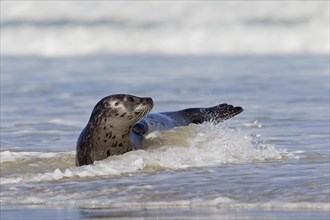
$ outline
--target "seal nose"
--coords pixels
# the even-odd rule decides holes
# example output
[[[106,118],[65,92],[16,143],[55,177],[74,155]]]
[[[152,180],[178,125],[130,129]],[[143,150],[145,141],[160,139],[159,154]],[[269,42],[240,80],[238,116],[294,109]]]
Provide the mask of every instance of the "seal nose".
[[[152,98],[148,97],[144,97],[146,98],[142,98],[142,100],[141,100],[143,104],[148,104],[153,105],[153,101]]]
[[[152,103],[153,102],[152,98],[146,98],[146,100],[148,103]]]

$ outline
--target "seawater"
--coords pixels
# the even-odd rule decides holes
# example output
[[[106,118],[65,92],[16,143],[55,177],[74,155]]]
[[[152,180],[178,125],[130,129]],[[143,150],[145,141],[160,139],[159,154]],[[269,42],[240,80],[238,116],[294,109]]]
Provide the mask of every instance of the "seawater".
[[[3,56],[1,70],[1,218],[51,217],[56,219],[71,218],[93,219],[99,217],[146,217],[154,218],[158,216],[177,217],[187,216],[199,218],[234,218],[247,219],[259,217],[290,218],[329,218],[329,56],[306,55],[300,56],[146,56],[93,55],[84,57],[48,58]],[[225,122],[217,125],[210,123],[177,128],[161,133],[154,133],[148,137],[149,148],[134,151],[81,167],[74,167],[75,144],[80,132],[87,122],[93,107],[102,97],[117,93],[124,93],[152,97],[155,103],[154,112],[176,110],[193,107],[204,107],[224,103],[242,106],[246,111]]]
[[[54,1],[31,1],[27,2],[7,1],[1,1],[1,35],[3,42],[0,53],[7,55],[32,55],[58,57],[97,54],[103,53],[128,54],[204,55],[215,54],[315,54],[329,54],[329,1],[272,1],[262,2],[258,1],[238,2],[233,1],[175,2],[166,1],[162,2],[89,1],[87,2],[67,1],[59,3]]]

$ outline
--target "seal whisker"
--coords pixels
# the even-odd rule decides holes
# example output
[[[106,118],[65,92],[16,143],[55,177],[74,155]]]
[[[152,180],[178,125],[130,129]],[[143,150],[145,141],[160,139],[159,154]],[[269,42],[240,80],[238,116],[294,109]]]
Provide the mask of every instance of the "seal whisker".
[[[140,98],[135,96],[124,94],[118,94],[105,97],[97,103],[93,110],[89,120],[86,126],[82,131],[78,139],[76,149],[76,165],[79,166],[91,164],[97,160],[102,160],[110,156],[123,154],[134,149],[140,148],[143,144],[144,137],[154,131],[161,131],[179,126],[185,126],[194,123],[198,124],[207,121],[213,121],[217,123],[232,117],[244,111],[241,107],[236,107],[224,103],[210,108],[199,108],[187,109],[179,111],[154,114],[149,114],[153,106],[153,102],[151,98]]]

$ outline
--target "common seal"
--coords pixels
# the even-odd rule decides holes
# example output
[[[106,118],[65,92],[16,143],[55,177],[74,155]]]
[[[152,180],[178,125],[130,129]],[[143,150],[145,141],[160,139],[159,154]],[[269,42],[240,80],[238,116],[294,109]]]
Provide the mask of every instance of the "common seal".
[[[153,100],[148,97],[142,98],[125,94],[118,94],[108,96],[102,99],[97,103],[92,112],[89,120],[86,126],[81,133],[78,139],[76,149],[76,166],[88,165],[98,160],[102,160],[110,156],[123,154],[127,152],[141,147],[145,136],[151,132],[157,130],[164,130],[180,126],[185,126],[192,123],[199,124],[208,121],[220,122],[235,116],[244,110],[240,107],[234,107],[225,103],[209,108],[192,108],[179,111],[154,114],[148,114],[153,107]]]

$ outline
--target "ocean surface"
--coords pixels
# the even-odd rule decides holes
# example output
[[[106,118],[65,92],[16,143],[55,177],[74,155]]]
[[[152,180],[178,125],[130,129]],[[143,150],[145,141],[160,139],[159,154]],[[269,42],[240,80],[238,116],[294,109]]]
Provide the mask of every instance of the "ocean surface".
[[[1,57],[1,219],[99,219],[111,217],[169,218],[262,219],[268,218],[287,219],[329,219],[329,57],[320,55],[290,56],[147,56],[93,55],[84,57],[62,58],[16,57]],[[245,111],[224,123],[217,125],[209,123],[178,128],[154,135],[154,144],[149,149],[133,151],[119,156],[115,156],[88,166],[74,167],[75,144],[79,134],[87,122],[93,107],[102,97],[116,93],[126,93],[153,98],[155,105],[153,112],[176,110],[192,107],[204,107],[226,102],[244,107]]]
[[[170,219],[329,219],[330,200],[329,114],[329,1],[188,1],[12,1],[1,1],[1,61],[0,190],[0,219],[106,219],[111,218]],[[206,123],[177,128],[149,136],[151,147],[115,156],[88,166],[75,167],[75,147],[78,136],[86,124],[94,106],[101,98],[118,92],[152,98],[155,104],[153,112],[171,111],[194,107],[208,107],[223,103],[244,107],[244,112],[221,124]]]
[[[1,34],[2,40],[1,53],[7,55],[34,55],[51,57],[76,56],[95,54],[156,54],[175,55],[262,54],[329,54],[329,1],[325,0],[315,1],[309,1],[168,1],[77,1],[1,1]]]

